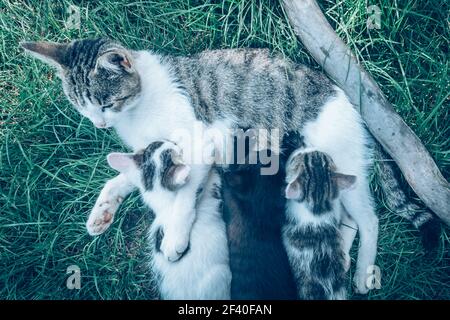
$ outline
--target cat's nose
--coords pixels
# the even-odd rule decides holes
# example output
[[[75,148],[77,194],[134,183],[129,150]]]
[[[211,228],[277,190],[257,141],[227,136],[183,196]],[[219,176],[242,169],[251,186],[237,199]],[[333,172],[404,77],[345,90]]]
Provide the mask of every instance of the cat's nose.
[[[106,126],[106,122],[95,122],[94,125],[98,128],[105,128]]]

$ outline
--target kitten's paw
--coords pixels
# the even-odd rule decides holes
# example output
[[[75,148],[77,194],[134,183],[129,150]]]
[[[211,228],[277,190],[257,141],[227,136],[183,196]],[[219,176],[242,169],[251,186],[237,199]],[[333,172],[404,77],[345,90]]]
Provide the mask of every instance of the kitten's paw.
[[[368,279],[367,280],[368,275],[363,273],[361,274],[357,272],[356,271],[353,281],[354,289],[355,293],[364,295],[368,293],[370,289],[369,289],[367,285]]]
[[[112,223],[114,219],[114,216],[120,205],[123,199],[119,197],[112,200],[97,202],[89,216],[86,226],[88,233],[92,236],[100,235],[106,231]]]
[[[160,249],[163,254],[168,261],[174,262],[180,259],[187,251],[189,247],[189,236],[167,232],[162,239]]]

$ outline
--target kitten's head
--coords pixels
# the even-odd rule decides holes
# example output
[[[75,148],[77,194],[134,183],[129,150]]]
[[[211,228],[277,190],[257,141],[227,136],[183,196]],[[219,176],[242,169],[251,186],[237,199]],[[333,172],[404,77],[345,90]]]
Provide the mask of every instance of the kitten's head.
[[[68,99],[82,115],[88,117],[96,127],[104,128],[113,126],[120,117],[120,113],[131,109],[135,106],[141,91],[141,84],[139,75],[135,68],[132,53],[119,44],[107,39],[97,38],[99,39],[89,39],[77,40],[65,44],[46,42],[21,42],[22,46],[27,52],[58,69],[58,74],[62,81],[63,89]]]
[[[300,202],[304,202],[313,213],[318,214],[332,210],[334,201],[338,198],[340,191],[350,188],[356,182],[356,176],[343,174],[336,172],[336,167],[331,157],[322,152],[314,151],[310,152],[294,152],[289,159],[286,168],[286,178],[287,186],[285,192],[286,198]]]
[[[190,167],[182,162],[182,158],[181,149],[174,143],[170,141],[154,141],[145,149],[136,153],[110,153],[107,157],[108,164],[114,169],[126,175],[130,181],[143,192],[153,191],[157,189],[160,190],[174,191],[183,186],[189,178],[190,171]]]

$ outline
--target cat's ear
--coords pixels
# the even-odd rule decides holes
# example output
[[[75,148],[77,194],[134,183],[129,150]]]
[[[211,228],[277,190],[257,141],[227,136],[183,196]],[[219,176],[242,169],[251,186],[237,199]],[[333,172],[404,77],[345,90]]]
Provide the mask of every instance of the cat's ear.
[[[61,70],[68,66],[67,55],[69,44],[63,44],[48,42],[28,42],[24,41],[19,44],[26,50],[26,52],[48,64],[49,64]]]
[[[94,72],[100,67],[119,73],[123,72],[132,73],[135,71],[133,62],[131,54],[125,49],[119,48],[115,48],[110,50],[109,50],[100,55],[97,59],[95,70]]]
[[[175,189],[185,185],[190,175],[190,170],[191,170],[190,166],[183,164],[176,164],[170,169],[171,183],[171,187]]]
[[[286,199],[291,199],[295,200],[300,198],[301,194],[301,191],[299,182],[297,180],[293,180],[295,181],[289,183],[286,188],[285,191],[285,195]]]
[[[134,159],[133,154],[125,153],[109,153],[107,157],[107,161],[110,167],[122,173],[127,171],[131,168],[136,167],[136,164]]]
[[[339,190],[345,190],[350,188],[355,184],[357,177],[353,175],[348,175],[340,173],[333,173],[332,178],[336,183],[337,185]]]

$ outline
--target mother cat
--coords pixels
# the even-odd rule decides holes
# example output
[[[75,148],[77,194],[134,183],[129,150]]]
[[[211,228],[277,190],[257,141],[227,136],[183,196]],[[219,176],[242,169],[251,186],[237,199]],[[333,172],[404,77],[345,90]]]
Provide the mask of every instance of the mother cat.
[[[334,160],[338,170],[357,176],[357,186],[343,197],[342,202],[349,214],[354,218],[360,233],[360,244],[356,272],[354,279],[357,291],[365,294],[368,290],[366,284],[367,268],[375,262],[377,246],[378,221],[375,215],[367,175],[367,168],[370,163],[371,152],[367,147],[366,133],[360,117],[341,90],[322,74],[278,56],[271,56],[268,50],[240,49],[209,51],[187,57],[161,56],[148,51],[132,51],[109,39],[84,39],[65,44],[42,42],[26,42],[21,45],[37,57],[58,68],[64,91],[70,101],[79,112],[90,119],[97,128],[113,127],[125,143],[135,151],[145,148],[151,141],[172,138],[175,131],[183,130],[193,137],[195,128],[216,129],[224,133],[231,128],[253,128],[280,129],[280,137],[286,131],[295,131],[303,135],[305,144],[330,155]],[[190,230],[195,217],[195,194],[210,169],[210,164],[200,163],[192,167],[191,178],[174,203],[174,218],[161,243],[161,250],[169,260],[176,261],[188,246]],[[92,221],[102,220],[105,228],[111,223],[122,199],[133,190],[133,185],[121,174],[106,183],[91,213]],[[198,156],[194,141],[176,141],[190,158]],[[101,233],[90,224],[87,230],[92,234]],[[349,248],[353,239],[353,234],[347,238],[345,248]]]

